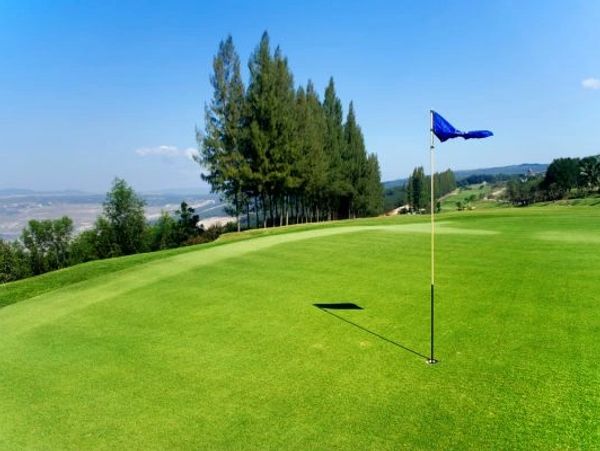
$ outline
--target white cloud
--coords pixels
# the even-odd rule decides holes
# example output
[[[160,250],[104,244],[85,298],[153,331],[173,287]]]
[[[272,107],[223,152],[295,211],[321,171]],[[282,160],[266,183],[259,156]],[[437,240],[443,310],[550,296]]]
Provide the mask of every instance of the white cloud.
[[[150,156],[159,156],[169,158],[173,158],[184,157],[193,160],[193,156],[197,154],[197,150],[191,147],[184,149],[179,149],[175,146],[167,145],[159,145],[161,146],[139,148],[135,150],[136,154],[143,157]]]
[[[161,145],[156,147],[152,147],[138,148],[135,152],[140,156],[158,156],[175,157],[179,156],[179,152],[177,148],[178,147],[165,145]]]
[[[194,148],[190,147],[183,150],[185,157],[193,161],[194,159],[198,154],[197,150]]]
[[[600,79],[596,78],[589,78],[582,80],[581,84],[584,89],[596,90],[600,89]]]

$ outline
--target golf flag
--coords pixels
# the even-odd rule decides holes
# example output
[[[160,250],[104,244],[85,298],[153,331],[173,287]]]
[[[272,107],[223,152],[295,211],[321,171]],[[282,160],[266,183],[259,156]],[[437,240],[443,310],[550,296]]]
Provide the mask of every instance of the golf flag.
[[[449,139],[460,137],[465,139],[478,138],[486,138],[494,135],[492,132],[487,130],[478,130],[465,132],[458,130],[440,115],[433,110],[431,111],[433,118],[433,132],[438,139],[443,142]]]

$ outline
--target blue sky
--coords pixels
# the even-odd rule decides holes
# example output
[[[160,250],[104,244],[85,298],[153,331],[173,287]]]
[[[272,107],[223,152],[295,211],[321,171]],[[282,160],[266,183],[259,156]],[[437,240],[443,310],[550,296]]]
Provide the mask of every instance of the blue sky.
[[[490,128],[496,136],[488,140],[448,142],[438,146],[437,159],[440,168],[464,169],[527,162],[547,162],[558,156],[579,156],[600,152],[600,1],[493,1],[485,2],[413,1],[393,2],[363,1],[167,2],[115,1],[79,2],[3,0],[0,4],[0,188],[15,187],[47,190],[70,189],[105,192],[114,176],[122,176],[141,191],[169,188],[206,189],[199,177],[200,168],[188,158],[195,145],[194,126],[203,127],[203,106],[211,95],[209,81],[212,58],[221,39],[231,33],[246,70],[247,59],[265,29],[288,57],[297,84],[312,79],[321,93],[332,75],[345,106],[353,99],[369,152],[378,153],[384,180],[405,177],[415,166],[428,163],[428,109],[433,108],[462,129]]]

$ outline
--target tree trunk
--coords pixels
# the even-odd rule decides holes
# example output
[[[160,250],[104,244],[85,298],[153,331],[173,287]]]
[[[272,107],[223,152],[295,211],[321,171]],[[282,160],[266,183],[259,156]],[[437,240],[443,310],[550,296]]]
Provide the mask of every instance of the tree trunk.
[[[268,196],[269,200],[269,206],[270,218],[271,226],[274,226],[274,219],[273,202],[272,195],[270,195]]]
[[[285,206],[285,222],[286,228],[289,224],[289,199],[290,198],[286,197]]]
[[[249,230],[250,226],[250,204],[248,201],[246,204],[246,211],[247,227]]]
[[[262,195],[262,201],[263,219],[263,228],[267,228],[267,212],[266,197],[263,193]]]
[[[279,211],[279,226],[282,227],[283,225],[283,218],[285,201],[285,197],[283,198],[282,198]]]
[[[298,211],[298,198],[295,196],[294,196],[291,207],[291,211],[292,219],[295,223],[297,223]]]
[[[254,199],[255,217],[255,223],[257,230],[259,227],[259,201],[258,197],[255,197]]]
[[[241,230],[240,206],[240,197],[239,188],[236,192],[235,198],[237,227],[238,234]]]

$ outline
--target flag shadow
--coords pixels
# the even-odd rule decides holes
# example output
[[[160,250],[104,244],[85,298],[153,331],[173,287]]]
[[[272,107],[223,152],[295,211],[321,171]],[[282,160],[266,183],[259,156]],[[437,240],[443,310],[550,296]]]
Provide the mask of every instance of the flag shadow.
[[[331,311],[332,310],[363,310],[363,308],[353,303],[314,303],[313,306],[326,313],[369,334],[374,336],[377,338],[422,358],[427,359],[428,357],[395,341],[390,339],[349,320]]]

